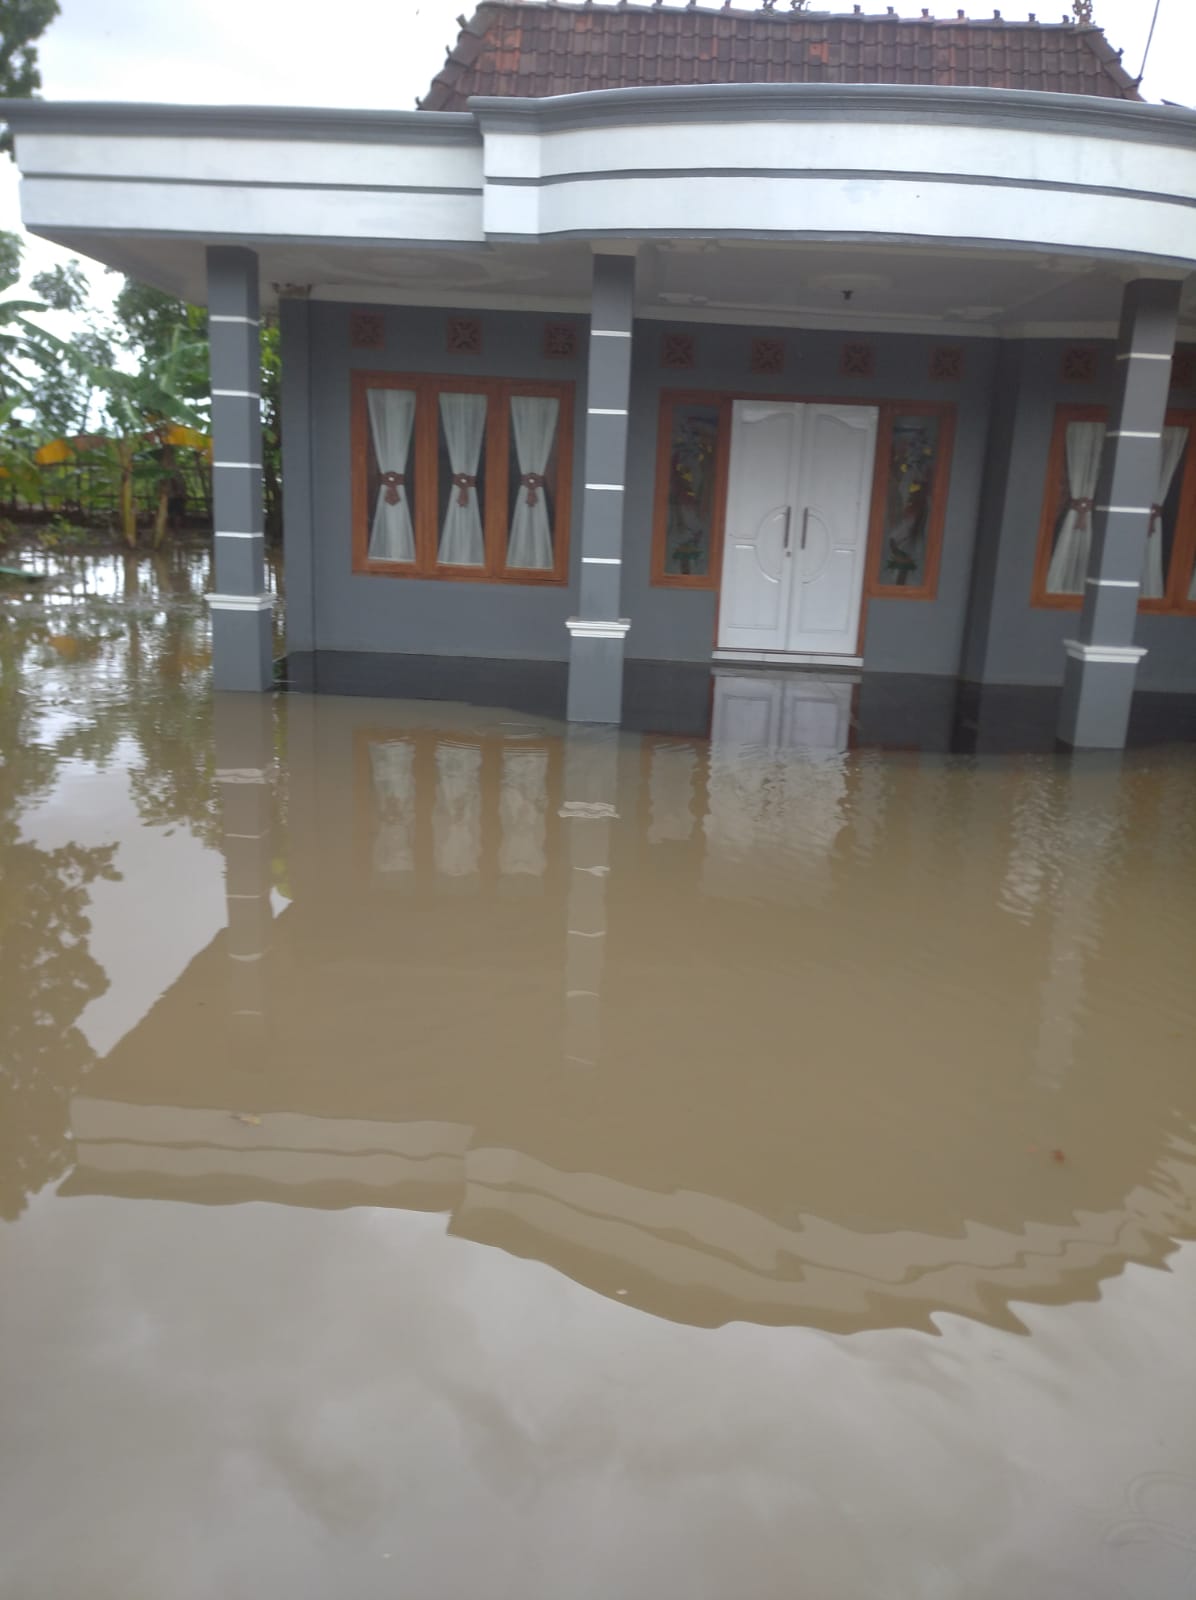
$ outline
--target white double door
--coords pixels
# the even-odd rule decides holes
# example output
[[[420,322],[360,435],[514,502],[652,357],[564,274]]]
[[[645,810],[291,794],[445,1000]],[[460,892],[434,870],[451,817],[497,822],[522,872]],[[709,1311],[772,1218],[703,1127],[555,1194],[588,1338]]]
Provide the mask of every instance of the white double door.
[[[762,653],[854,657],[857,647],[878,414],[876,407],[740,400],[734,406],[718,637],[719,648]]]

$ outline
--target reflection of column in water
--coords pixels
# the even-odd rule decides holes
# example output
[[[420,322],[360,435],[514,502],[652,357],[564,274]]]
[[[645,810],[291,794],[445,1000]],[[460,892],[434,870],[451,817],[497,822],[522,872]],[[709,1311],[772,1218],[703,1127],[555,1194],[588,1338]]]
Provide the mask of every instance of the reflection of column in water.
[[[409,739],[371,741],[369,748],[372,785],[378,822],[373,847],[373,865],[376,872],[383,874],[407,873],[414,870],[415,790],[415,747]]]
[[[564,800],[560,814],[567,828],[569,875],[567,896],[565,1056],[568,1063],[596,1065],[600,1054],[600,996],[605,956],[607,879],[610,871],[611,837],[618,777],[618,732],[574,725],[566,733]]]
[[[1059,811],[1062,820],[1055,836],[1055,863],[1058,875],[1046,971],[1042,982],[1034,1081],[1053,1094],[1062,1088],[1074,1059],[1075,1041],[1083,1006],[1085,955],[1100,943],[1099,893],[1106,875],[1115,867],[1122,825],[1120,811],[1121,753],[1074,753],[1065,772],[1053,776],[1060,789]]]
[[[229,958],[232,1035],[244,1069],[261,1070],[267,1029],[267,1013],[264,964],[271,942],[272,833],[274,753],[274,704],[271,696],[228,694],[214,696],[216,775],[223,811],[228,931],[226,946]]]
[[[433,847],[436,870],[443,877],[458,879],[474,876],[480,872],[482,843],[481,834],[482,806],[481,788],[482,752],[477,745],[464,745],[443,741],[435,748],[436,796],[433,817]]]
[[[516,746],[503,750],[499,804],[501,832],[499,851],[499,872],[505,876],[543,876],[546,866],[547,803],[549,758],[546,749],[520,748]]]
[[[692,835],[695,819],[693,807],[694,783],[697,766],[697,753],[692,746],[681,744],[658,744],[651,747],[649,757],[648,793],[650,814],[648,837],[650,843],[688,840]]]

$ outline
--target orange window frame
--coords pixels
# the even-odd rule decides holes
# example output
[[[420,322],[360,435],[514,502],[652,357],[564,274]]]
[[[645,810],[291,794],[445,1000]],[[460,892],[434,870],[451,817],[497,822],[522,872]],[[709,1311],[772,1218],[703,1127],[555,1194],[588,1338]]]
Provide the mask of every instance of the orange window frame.
[[[351,375],[352,572],[364,575],[527,586],[565,586],[568,581],[572,494],[574,386],[571,382],[534,381],[356,370]],[[485,561],[481,567],[441,565],[436,558],[439,539],[439,395],[443,393],[483,394],[488,399],[484,440],[485,483],[482,516]],[[559,400],[556,446],[556,497],[553,536],[554,566],[550,569],[507,567],[506,552],[510,518],[511,451],[510,398],[521,395]],[[370,488],[371,445],[367,404],[367,391],[382,388],[412,390],[416,396],[413,447],[415,561],[401,563],[372,559],[367,552],[374,509]]]
[[[1166,414],[1165,425],[1186,427],[1190,437],[1183,462],[1176,532],[1164,595],[1159,598],[1139,598],[1138,610],[1147,614],[1196,615],[1196,599],[1188,598],[1196,559],[1196,409],[1171,408]],[[1043,496],[1030,604],[1043,609],[1081,610],[1083,595],[1049,592],[1046,587],[1059,508],[1058,490],[1065,477],[1066,430],[1070,423],[1078,421],[1109,422],[1109,407],[1062,405],[1056,407]]]
[[[865,593],[868,597],[928,601],[936,599],[953,461],[957,409],[951,402],[883,401],[880,406],[868,539]],[[881,581],[880,566],[883,553],[894,423],[899,416],[933,416],[939,420],[936,460],[930,492],[931,505],[927,527],[922,581],[916,585],[902,585]]]
[[[733,401],[742,398],[813,403],[857,403],[838,397],[744,395],[741,391],[663,390],[659,400],[651,562],[652,586],[717,591],[721,586],[721,571],[729,477]],[[877,404],[879,419],[867,546],[865,595],[930,601],[936,596],[954,448],[956,408],[952,403],[895,400],[860,404]],[[908,415],[933,415],[940,419],[939,445],[932,491],[932,505],[923,582],[916,587],[881,584],[876,577],[883,539],[888,471],[894,417]],[[673,412],[678,405],[705,405],[719,409],[719,429],[708,571],[700,576],[666,572]]]
[[[731,435],[731,408],[735,395],[727,392],[699,390],[663,390],[659,397],[650,577],[652,586],[710,591],[720,588]],[[674,410],[682,405],[703,405],[718,410],[718,440],[715,459],[709,551],[706,574],[689,575],[667,572],[668,525],[671,478],[670,469]]]

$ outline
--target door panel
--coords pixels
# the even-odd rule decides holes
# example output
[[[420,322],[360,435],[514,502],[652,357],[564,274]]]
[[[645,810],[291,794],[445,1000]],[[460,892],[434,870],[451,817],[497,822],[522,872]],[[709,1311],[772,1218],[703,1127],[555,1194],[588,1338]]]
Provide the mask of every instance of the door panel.
[[[873,407],[808,405],[804,408],[803,446],[797,482],[797,508],[802,520],[800,536],[794,543],[794,590],[786,647],[790,651],[853,655],[857,644],[878,411]]]
[[[793,542],[793,501],[802,407],[793,404],[736,402],[733,409],[731,468],[726,521],[718,643],[728,648],[785,649],[789,622],[792,561],[785,548]]]

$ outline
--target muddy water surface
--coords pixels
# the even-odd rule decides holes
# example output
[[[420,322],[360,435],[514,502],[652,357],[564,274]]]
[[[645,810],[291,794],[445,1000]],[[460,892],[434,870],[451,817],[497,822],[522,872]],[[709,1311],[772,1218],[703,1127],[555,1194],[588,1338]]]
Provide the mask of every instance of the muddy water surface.
[[[203,558],[143,565],[80,561],[43,591],[0,596],[0,1594],[5,1600],[377,1597],[877,1597],[1173,1600],[1196,1592],[1196,1056],[1196,762],[1190,749],[1162,746],[1119,760],[981,759],[845,748],[838,684],[728,675],[714,682],[710,740],[604,733],[458,704],[209,696]]]

